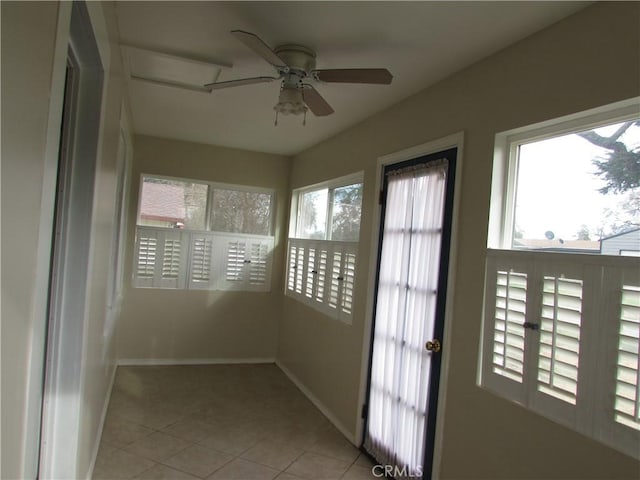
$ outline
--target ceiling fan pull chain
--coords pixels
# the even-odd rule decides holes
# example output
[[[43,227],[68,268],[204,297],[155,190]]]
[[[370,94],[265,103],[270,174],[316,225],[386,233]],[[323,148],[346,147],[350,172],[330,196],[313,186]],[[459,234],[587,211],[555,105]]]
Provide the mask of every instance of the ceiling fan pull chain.
[[[303,122],[303,126],[306,126],[306,108],[304,112]]]
[[[278,124],[278,112],[276,109],[275,116],[275,121],[274,126],[277,126]]]

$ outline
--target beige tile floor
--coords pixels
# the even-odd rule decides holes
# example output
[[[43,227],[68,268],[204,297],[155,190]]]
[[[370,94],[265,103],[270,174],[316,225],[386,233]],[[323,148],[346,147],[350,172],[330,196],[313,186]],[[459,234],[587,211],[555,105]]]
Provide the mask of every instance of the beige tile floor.
[[[344,438],[275,365],[214,365],[206,366],[120,367],[117,372],[93,476],[94,480],[137,479],[200,479],[225,480],[370,479],[372,463]]]

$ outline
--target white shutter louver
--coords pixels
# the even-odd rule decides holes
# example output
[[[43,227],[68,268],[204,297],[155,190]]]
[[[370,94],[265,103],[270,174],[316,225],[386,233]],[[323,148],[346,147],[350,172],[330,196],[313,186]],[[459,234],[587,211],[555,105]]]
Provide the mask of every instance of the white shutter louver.
[[[189,278],[189,288],[200,289],[209,289],[213,287],[213,258],[212,254],[214,239],[212,235],[193,234],[191,244],[191,260]]]
[[[327,272],[327,265],[328,253],[327,249],[321,248],[320,249],[317,256],[316,263],[316,282],[314,292],[314,298],[316,302],[324,302],[325,285]]]
[[[269,245],[265,242],[255,241],[252,242],[250,247],[249,268],[249,273],[248,277],[249,283],[253,288],[251,289],[262,290],[269,290],[269,284],[270,271],[269,266]]]
[[[244,273],[246,244],[247,243],[239,241],[230,241],[227,243],[226,254],[226,259],[225,278],[227,282],[243,282],[245,277]]]
[[[492,372],[522,384],[524,371],[525,331],[524,326],[526,315],[527,274],[511,271],[497,271],[495,306],[495,315],[493,327]]]
[[[578,370],[580,347],[580,332],[582,312],[582,280],[544,276],[543,282],[542,305],[540,332],[540,342],[538,364],[538,390],[575,406],[577,397]]]
[[[157,240],[155,236],[145,235],[139,234],[138,239],[138,246],[136,254],[136,278],[140,280],[143,279],[153,279],[155,273],[155,269],[157,250]]]
[[[165,239],[163,251],[162,271],[161,275],[163,279],[177,279],[180,272],[181,248],[181,241],[178,239]]]
[[[157,232],[159,257],[159,269],[156,269],[156,275],[153,286],[165,288],[184,288],[184,277],[186,258],[186,253],[183,247],[183,232],[180,230],[166,230]]]
[[[304,246],[298,245],[297,252],[297,256],[295,262],[295,282],[294,289],[295,293],[302,295],[303,291],[304,268],[305,248]]]
[[[316,255],[317,247],[313,246],[309,246],[307,250],[307,256],[305,264],[305,279],[306,281],[304,291],[305,297],[312,298],[314,294],[314,288],[316,281],[317,272],[316,267]]]
[[[329,307],[334,309],[338,308],[341,291],[341,284],[343,280],[342,271],[342,252],[336,249],[334,250],[331,258],[330,271],[330,280],[328,304]]]
[[[288,264],[287,275],[287,289],[290,293],[295,291],[295,285],[297,265],[297,257],[298,249],[297,245],[290,241],[289,248]]]
[[[640,430],[640,287],[624,285],[621,293],[616,372],[614,413],[616,422],[620,423],[636,430]]]
[[[340,308],[344,318],[352,315],[353,294],[355,283],[355,277],[356,257],[355,253],[349,252],[345,252],[344,257],[344,265],[342,271],[342,278],[343,276]]]

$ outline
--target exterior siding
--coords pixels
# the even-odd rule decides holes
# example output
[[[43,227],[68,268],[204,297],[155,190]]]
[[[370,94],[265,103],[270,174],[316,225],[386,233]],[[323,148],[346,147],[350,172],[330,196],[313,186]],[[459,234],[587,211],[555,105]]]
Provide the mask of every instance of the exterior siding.
[[[606,255],[620,255],[620,251],[635,251],[640,252],[640,228],[628,232],[606,238],[601,241],[601,254]]]

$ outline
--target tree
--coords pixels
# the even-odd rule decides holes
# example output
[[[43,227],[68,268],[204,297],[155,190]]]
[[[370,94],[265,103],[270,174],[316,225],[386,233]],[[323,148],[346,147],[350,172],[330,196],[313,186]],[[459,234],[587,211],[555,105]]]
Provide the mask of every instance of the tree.
[[[270,231],[271,194],[264,193],[214,188],[212,208],[211,226],[214,231],[268,235]]]
[[[584,240],[589,241],[590,239],[591,241],[589,228],[588,229],[587,225],[582,224],[578,232],[576,234],[576,239],[579,240]]]
[[[640,126],[640,121],[629,121],[623,123],[610,137],[603,137],[592,130],[577,134],[595,145],[609,150],[602,159],[594,159],[593,163],[597,169],[596,175],[601,176],[606,181],[606,185],[599,190],[602,194],[615,193],[622,193],[640,187],[640,151],[639,147],[628,146],[619,139],[633,125]]]
[[[355,184],[334,189],[332,225],[332,239],[343,241],[357,241],[359,236],[359,230],[361,214],[362,194],[362,184]]]

